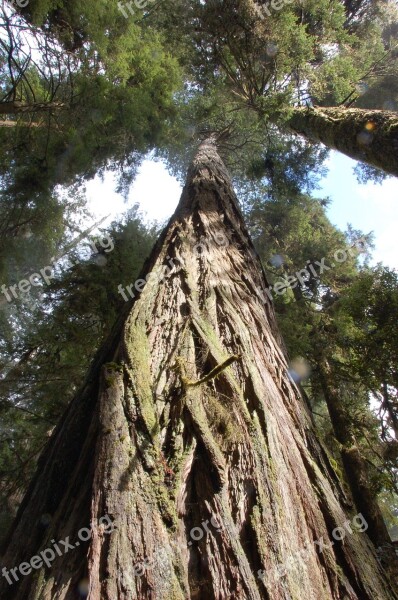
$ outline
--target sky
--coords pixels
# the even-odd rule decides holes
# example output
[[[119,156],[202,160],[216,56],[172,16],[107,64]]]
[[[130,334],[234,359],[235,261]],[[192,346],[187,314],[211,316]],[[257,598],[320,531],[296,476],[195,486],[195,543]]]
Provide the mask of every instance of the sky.
[[[384,181],[381,185],[370,183],[363,185],[358,184],[353,169],[357,163],[338,152],[332,152],[328,164],[329,171],[327,177],[321,181],[321,189],[316,195],[320,197],[330,197],[331,203],[327,211],[329,219],[341,230],[346,230],[348,223],[366,234],[373,230],[375,247],[372,263],[382,262],[391,268],[398,268],[398,248],[396,231],[398,222],[398,178],[392,177]]]
[[[381,262],[391,268],[398,268],[398,247],[396,240],[398,197],[398,178],[389,178],[380,185],[371,183],[359,185],[353,170],[356,162],[337,152],[332,152],[327,164],[329,169],[327,176],[320,181],[320,189],[314,194],[318,197],[329,197],[331,201],[328,211],[329,218],[340,230],[346,230],[348,223],[366,234],[373,230],[375,246],[372,263]],[[172,215],[180,198],[181,187],[177,180],[169,174],[163,163],[145,160],[140,168],[139,173],[130,191],[127,202],[119,195],[114,192],[116,186],[111,174],[105,177],[104,183],[98,178],[87,184],[89,207],[96,221],[109,214],[109,217],[102,226],[109,224],[111,220],[125,212],[128,208],[138,203],[147,220],[163,223]]]
[[[130,190],[127,202],[119,195],[114,192],[116,185],[111,173],[107,175],[104,182],[97,178],[86,185],[89,204],[89,209],[97,219],[109,214],[111,217],[105,221],[103,226],[109,223],[112,219],[125,212],[137,202],[148,220],[163,223],[172,215],[178,203],[182,189],[177,180],[169,174],[163,163],[150,160],[145,160],[139,169],[139,173]]]

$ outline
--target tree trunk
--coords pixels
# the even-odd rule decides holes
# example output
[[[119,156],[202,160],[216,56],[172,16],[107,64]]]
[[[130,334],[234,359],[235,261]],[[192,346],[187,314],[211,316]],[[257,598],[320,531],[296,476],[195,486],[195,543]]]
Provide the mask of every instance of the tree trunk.
[[[295,132],[304,136],[309,139],[322,143],[329,148],[337,150],[355,160],[364,162],[383,170],[387,173],[398,176],[398,113],[388,111],[338,107],[329,108],[315,107],[313,108],[295,108],[288,122],[289,127]]]
[[[26,113],[47,112],[55,110],[59,110],[66,107],[65,103],[59,102],[29,103],[25,103],[17,101],[10,101],[6,102],[0,102],[0,114],[17,114]]]
[[[26,600],[75,599],[79,584],[90,600],[227,600],[301,600],[305,599],[388,600],[397,599],[378,562],[371,541],[353,525],[355,513],[315,435],[310,412],[290,378],[272,307],[266,295],[262,301],[256,289],[268,286],[245,227],[231,183],[213,144],[204,142],[190,168],[180,204],[146,264],[147,284],[138,280],[139,297],[129,304],[96,360],[83,387],[52,436],[12,528],[2,564],[11,569],[68,536],[75,547],[54,559],[48,569],[41,568],[10,586],[2,577],[1,598]],[[92,526],[92,539],[77,546],[79,529]],[[114,522],[112,534],[97,523],[102,516]]]
[[[348,483],[357,508],[364,516],[369,526],[368,533],[378,551],[381,562],[393,582],[398,580],[398,559],[379,506],[370,485],[367,465],[356,443],[340,399],[340,392],[333,383],[333,377],[329,362],[325,359],[321,359],[318,364],[321,383],[331,421],[336,438],[340,445],[341,456]]]
[[[388,416],[388,427],[391,428],[394,432],[395,439],[398,441],[398,414],[393,401],[391,400],[387,382],[385,380],[382,384],[382,395],[383,399],[382,403],[382,407],[386,412]]]

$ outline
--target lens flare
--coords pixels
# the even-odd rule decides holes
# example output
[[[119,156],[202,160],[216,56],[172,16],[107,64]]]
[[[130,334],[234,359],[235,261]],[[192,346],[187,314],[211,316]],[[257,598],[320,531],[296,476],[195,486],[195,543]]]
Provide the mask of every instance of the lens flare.
[[[42,515],[40,519],[40,524],[45,527],[46,527],[51,524],[52,519],[51,515],[47,513],[46,513]]]
[[[100,254],[94,258],[94,262],[99,266],[105,266],[107,263],[107,259],[104,255]]]
[[[276,56],[276,55],[278,52],[278,45],[272,42],[268,42],[266,45],[266,52],[267,56],[272,57]]]
[[[280,268],[284,263],[284,260],[282,256],[278,254],[274,254],[269,260],[270,264],[276,268]]]
[[[391,111],[397,111],[398,109],[398,104],[392,100],[385,100],[387,101],[383,102],[382,107],[384,110]]]
[[[357,141],[359,145],[363,145],[364,146],[369,145],[372,143],[373,139],[373,134],[367,131],[361,131],[357,136]]]
[[[374,122],[370,121],[368,121],[365,125],[365,129],[368,131],[374,131],[376,128],[376,124]]]
[[[89,592],[89,580],[86,578],[84,578],[79,582],[78,587],[78,591],[80,596],[83,597],[87,597]]]
[[[310,366],[308,362],[305,358],[301,357],[297,357],[292,360],[289,366],[288,373],[293,382],[298,383],[308,378],[310,374]]]
[[[355,88],[358,94],[362,96],[363,95],[368,91],[369,87],[370,86],[366,83],[364,82],[360,82],[355,85]]]

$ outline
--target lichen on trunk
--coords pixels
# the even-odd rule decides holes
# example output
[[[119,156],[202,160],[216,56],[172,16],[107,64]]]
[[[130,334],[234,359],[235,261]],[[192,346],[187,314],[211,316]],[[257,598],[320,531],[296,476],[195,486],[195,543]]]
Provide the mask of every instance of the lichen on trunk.
[[[367,163],[392,175],[398,176],[398,118],[395,112],[354,108],[336,107],[301,107],[293,109],[287,124],[291,130],[311,140],[322,143],[328,148],[337,150],[355,160]]]
[[[213,142],[203,143],[190,168],[180,203],[154,250],[142,276],[164,269],[162,279],[150,277],[140,296],[125,310],[106,345],[99,353],[80,394],[73,401],[40,460],[39,469],[11,530],[2,564],[12,568],[47,547],[52,539],[75,538],[78,529],[92,524],[92,539],[58,558],[50,565],[10,586],[2,580],[2,598],[21,600],[73,599],[87,576],[89,600],[204,600],[247,599],[298,600],[307,599],[391,600],[395,597],[366,534],[353,530],[340,543],[331,537],[333,529],[351,521],[356,512],[336,477],[318,440],[309,410],[288,374],[286,359],[270,301],[255,291],[268,285],[244,224],[230,180]],[[96,524],[104,514],[111,518],[116,529],[108,535]],[[44,513],[49,516],[46,527],[40,527]],[[291,560],[301,552],[302,560]]]

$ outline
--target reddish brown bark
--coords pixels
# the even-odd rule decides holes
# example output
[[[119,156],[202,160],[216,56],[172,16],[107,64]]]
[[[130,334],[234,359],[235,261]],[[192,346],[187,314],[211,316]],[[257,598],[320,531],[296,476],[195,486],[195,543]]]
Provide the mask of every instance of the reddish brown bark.
[[[143,275],[172,264],[161,281],[150,279],[137,300],[121,316],[110,339],[98,355],[85,384],[54,433],[12,529],[2,564],[12,568],[66,535],[75,543],[78,530],[108,514],[117,528],[110,535],[95,526],[92,539],[56,559],[50,567],[11,586],[1,580],[2,599],[75,599],[79,582],[89,577],[89,600],[251,599],[294,600],[312,599],[391,600],[395,597],[380,567],[367,535],[353,530],[340,542],[332,539],[331,532],[353,518],[356,511],[346,497],[315,434],[309,410],[289,376],[271,302],[255,291],[268,286],[242,219],[229,178],[213,144],[203,143],[190,169],[179,207],[155,248]],[[293,567],[292,556],[305,549],[305,557]],[[290,567],[278,578],[275,569],[288,563]],[[208,247],[202,254],[196,246],[198,242]],[[200,539],[195,526],[207,531]],[[136,567],[146,558],[149,568]]]

